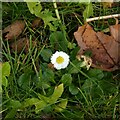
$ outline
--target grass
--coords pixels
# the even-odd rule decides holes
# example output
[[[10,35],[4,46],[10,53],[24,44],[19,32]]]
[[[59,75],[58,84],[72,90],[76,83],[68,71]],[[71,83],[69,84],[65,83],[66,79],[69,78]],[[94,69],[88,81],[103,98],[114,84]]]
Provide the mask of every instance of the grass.
[[[2,29],[9,25],[16,20],[23,19],[26,23],[26,27],[24,31],[21,36],[28,36],[31,44],[27,53],[24,52],[24,48],[18,55],[17,51],[11,52],[10,46],[10,42],[3,39],[2,44],[2,58],[3,62],[8,62],[10,66],[10,73],[7,77],[8,84],[7,86],[3,85],[2,88],[2,103],[1,103],[3,119],[12,118],[10,119],[16,118],[25,119],[36,118],[45,120],[48,119],[57,119],[61,120],[64,119],[68,120],[78,119],[82,120],[101,119],[119,119],[119,104],[118,100],[119,96],[119,76],[120,78],[119,70],[114,72],[108,72],[93,68],[86,70],[86,68],[80,68],[81,63],[76,59],[76,55],[79,49],[75,40],[73,33],[77,30],[79,25],[84,25],[84,19],[82,15],[86,5],[79,3],[58,3],[57,7],[61,22],[51,23],[56,27],[58,31],[62,31],[62,35],[55,32],[50,30],[48,26],[45,29],[43,25],[39,27],[32,30],[31,25],[32,21],[37,17],[35,15],[31,14],[27,7],[26,3],[17,3],[13,2],[11,3],[2,3],[3,7],[2,19],[3,19]],[[49,68],[48,65],[50,62],[50,56],[57,50],[62,50],[67,52],[70,56],[70,65],[65,69],[57,71]],[[93,3],[93,10],[94,8],[93,17],[98,16],[119,13],[119,7],[106,8],[102,9],[102,5],[99,3]],[[96,31],[101,31],[109,26],[104,21],[95,21],[90,23]],[[54,17],[56,18],[55,7],[54,9],[53,3],[41,3],[43,10],[48,9],[52,12]],[[59,103],[63,104],[59,108],[64,107],[64,109],[60,111],[55,111],[56,107]],[[52,38],[56,33],[58,41],[57,44],[57,48],[54,44],[54,39]],[[57,90],[54,86],[58,86],[63,83],[64,87]],[[72,47],[65,47],[65,40],[67,40]],[[116,24],[114,19],[108,20],[109,24]],[[37,43],[37,46],[33,46],[32,41],[33,37]],[[67,99],[67,107],[64,102],[60,102]],[[50,102],[51,97],[49,96],[53,96],[53,101],[55,102]],[[39,102],[43,102],[44,107],[42,107]],[[51,44],[50,37],[53,41],[53,44]],[[39,112],[36,111],[38,107]],[[26,105],[28,107],[23,107]],[[56,95],[54,96],[55,91]],[[6,70],[7,72],[8,66]],[[38,102],[39,104],[35,104]]]

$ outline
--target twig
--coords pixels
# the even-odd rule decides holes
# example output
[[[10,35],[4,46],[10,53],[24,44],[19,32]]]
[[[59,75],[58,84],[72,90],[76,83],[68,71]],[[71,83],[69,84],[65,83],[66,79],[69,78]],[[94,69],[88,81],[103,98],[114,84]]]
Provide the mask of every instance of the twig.
[[[115,15],[110,15],[97,17],[91,18],[86,19],[86,22],[89,22],[102,19],[115,18],[116,18],[120,17],[120,14],[113,14]]]

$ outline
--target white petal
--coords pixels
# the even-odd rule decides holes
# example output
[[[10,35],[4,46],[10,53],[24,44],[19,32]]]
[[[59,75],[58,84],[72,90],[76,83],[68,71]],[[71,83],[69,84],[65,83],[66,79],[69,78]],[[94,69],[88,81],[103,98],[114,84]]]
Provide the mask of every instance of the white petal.
[[[61,51],[60,52],[56,51],[51,57],[51,63],[55,65],[54,66],[57,70],[66,68],[68,66],[69,62],[69,57],[65,52]],[[57,57],[59,57],[60,55],[63,59],[64,57],[64,62],[60,64],[59,65],[56,61]]]
[[[60,70],[61,68],[61,64],[59,64],[55,63],[54,66],[57,70]]]

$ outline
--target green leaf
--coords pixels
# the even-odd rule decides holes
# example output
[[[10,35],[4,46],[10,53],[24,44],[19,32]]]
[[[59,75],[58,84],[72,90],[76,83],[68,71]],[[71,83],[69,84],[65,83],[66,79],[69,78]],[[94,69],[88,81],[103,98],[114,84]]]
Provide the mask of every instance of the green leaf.
[[[2,86],[0,86],[0,94],[2,94]]]
[[[9,119],[12,118],[14,120],[13,118],[15,117],[17,110],[21,107],[21,103],[17,100],[11,100],[9,106],[10,108],[11,106],[12,110],[11,108],[5,117],[5,119]]]
[[[67,99],[62,99],[64,100],[60,100],[62,101],[56,105],[54,109],[55,109],[56,112],[61,112],[66,108],[68,101]]]
[[[79,92],[77,87],[72,84],[69,86],[69,90],[72,95],[75,95]]]
[[[42,19],[43,19],[45,25],[43,26],[46,27],[48,25],[50,28],[50,30],[55,31],[56,30],[56,26],[54,26],[50,23],[52,22],[52,23],[58,19],[54,18],[52,12],[47,9],[46,9],[42,12],[43,13],[38,16],[39,17]]]
[[[95,69],[91,69],[88,71],[88,75],[91,77],[93,77],[99,79],[99,80],[103,78],[104,76],[104,74],[102,70],[98,69],[97,69],[93,68]]]
[[[67,51],[68,42],[67,39],[66,39],[61,31],[56,31],[51,34],[49,40],[50,38],[50,43],[54,49],[55,48],[59,50],[66,51]]]
[[[6,62],[2,64],[2,76],[9,76],[10,74],[10,64],[7,62]]]
[[[34,104],[35,108],[35,112],[37,113],[44,109],[47,105],[47,104],[44,100],[40,100],[36,98],[27,98],[29,99],[25,99],[25,100],[22,105],[23,105],[22,108],[29,107],[29,106],[33,106]],[[43,95],[42,97],[44,97]]]
[[[29,10],[31,13],[32,14],[38,15],[41,11],[42,9],[41,3],[40,5],[39,0],[37,1],[39,2],[28,2],[27,1],[29,0],[26,0],[24,1],[28,3],[27,4],[27,5],[29,9]]]
[[[10,103],[10,107],[15,108],[20,108],[21,106],[21,105],[20,101],[16,100],[11,100]]]
[[[2,85],[6,87],[8,86],[8,81],[6,77],[4,76],[2,76]]]
[[[43,112],[47,114],[48,112],[48,114],[52,112],[50,111],[53,111],[53,106],[48,104],[48,105],[44,107]]]
[[[24,73],[23,73],[19,78],[17,82],[18,82],[18,85],[24,89],[28,89],[30,82],[30,74]]]
[[[36,104],[40,101],[38,98],[27,98],[27,100],[26,98],[22,104],[22,108],[23,108],[35,105]]]
[[[90,93],[90,91],[94,85],[93,82],[88,79],[86,79],[84,83],[85,84],[83,84],[81,89],[85,91],[87,92],[85,93]]]
[[[99,83],[96,82],[96,83],[88,79],[87,78],[81,88],[82,92],[83,90],[85,94],[89,99],[89,96],[93,96],[93,99],[96,99],[100,97],[104,96],[104,93]]]
[[[116,85],[114,84],[112,83],[114,82],[110,82],[109,79],[104,79],[106,80],[102,79],[104,80],[99,81],[99,85],[104,92],[105,95],[111,95],[117,92],[118,90]]]
[[[83,61],[78,61],[77,59],[71,62],[75,65],[74,66],[70,64],[67,69],[68,69],[68,73],[70,74],[74,73],[78,73],[80,68],[80,66],[82,62]]]
[[[64,74],[61,79],[61,81],[64,85],[69,86],[72,82],[72,78],[71,74]]]
[[[35,112],[37,113],[44,109],[47,105],[48,104],[44,101],[41,100],[35,104],[36,109],[35,107]]]
[[[60,98],[64,90],[63,84],[58,85],[60,86],[55,87],[53,94],[49,97],[50,101],[48,102],[51,104],[53,104],[58,100],[59,96]]]
[[[46,102],[47,103],[49,103],[49,97],[47,97],[38,93],[37,96],[38,94],[39,99],[40,99]]]
[[[77,45],[70,53],[71,59],[71,60],[75,60],[76,58],[76,56],[78,52],[80,49]]]
[[[27,4],[28,7],[30,12],[33,14],[34,14],[38,17],[42,19],[44,22],[44,27],[49,26],[51,31],[56,31],[56,30],[58,26],[58,24],[54,23],[57,19],[58,18],[54,18],[52,12],[47,9],[46,8],[43,12],[42,9],[42,7],[39,1],[37,2],[28,2],[28,0],[26,0]],[[55,25],[52,25],[53,24]]]
[[[51,87],[50,84],[51,83],[46,82],[42,82],[41,85],[43,89],[47,89]]]
[[[47,82],[50,82],[48,81],[55,83],[54,78],[54,74],[53,70],[50,69],[46,69],[43,73],[43,80]]]
[[[69,42],[68,43],[68,48],[70,49],[74,49],[76,45],[75,43]]]
[[[86,19],[93,15],[93,8],[92,3],[89,3],[83,13],[84,20],[86,21]]]
[[[9,119],[15,120],[14,119],[14,118],[18,109],[14,108],[15,109],[11,109],[7,114],[8,115],[6,115],[4,120]]]
[[[46,62],[49,62],[49,60],[52,54],[52,51],[49,49],[44,49],[41,51],[41,55]]]

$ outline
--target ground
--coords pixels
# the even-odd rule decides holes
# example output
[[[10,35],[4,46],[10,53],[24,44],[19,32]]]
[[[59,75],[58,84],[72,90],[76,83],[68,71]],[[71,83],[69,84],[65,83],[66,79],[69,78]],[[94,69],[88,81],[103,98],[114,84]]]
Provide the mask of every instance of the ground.
[[[72,120],[76,119],[81,120],[115,119],[117,120],[119,117],[119,104],[118,100],[119,86],[119,76],[120,78],[119,70],[111,71],[102,70],[98,68],[91,67],[89,68],[84,59],[80,59],[77,55],[79,50],[81,49],[76,40],[74,34],[78,29],[78,27],[86,24],[86,18],[91,18],[115,14],[118,14],[120,10],[119,2],[113,3],[85,3],[71,2],[49,3],[42,2],[42,3],[11,2],[9,2],[11,3],[5,2],[2,5],[2,28],[3,32],[2,47],[2,61],[0,64],[0,70],[2,70],[2,87],[1,85],[2,101],[1,105],[2,109],[1,112],[4,119],[14,119],[12,118],[21,119],[30,119],[30,118],[46,120],[60,120],[64,119],[68,120]],[[104,32],[104,34],[111,35],[108,27],[116,24],[116,19],[112,18],[93,21],[88,23],[92,27],[95,32]],[[66,53],[69,57],[69,65],[63,69],[57,70],[51,62],[51,56],[57,51],[62,51]],[[86,55],[90,58],[91,57],[91,53],[87,51]],[[12,28],[5,30],[5,28],[12,24]],[[117,19],[119,25],[120,20]],[[60,59],[65,59],[64,56]]]

